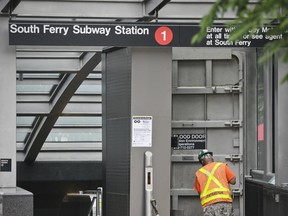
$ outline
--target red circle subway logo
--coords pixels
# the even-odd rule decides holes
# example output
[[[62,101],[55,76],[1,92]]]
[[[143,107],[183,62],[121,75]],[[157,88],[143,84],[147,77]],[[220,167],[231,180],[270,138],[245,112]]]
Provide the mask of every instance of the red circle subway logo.
[[[173,39],[173,34],[172,30],[168,27],[164,26],[160,27],[155,31],[155,36],[154,36],[157,43],[161,45],[168,45]]]

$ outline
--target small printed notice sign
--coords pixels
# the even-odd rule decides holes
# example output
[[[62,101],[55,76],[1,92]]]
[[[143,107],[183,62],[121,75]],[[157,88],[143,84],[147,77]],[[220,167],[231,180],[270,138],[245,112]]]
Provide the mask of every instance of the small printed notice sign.
[[[152,116],[133,116],[132,119],[132,147],[152,147]]]
[[[0,159],[0,172],[11,172],[11,159],[6,158],[4,159]]]

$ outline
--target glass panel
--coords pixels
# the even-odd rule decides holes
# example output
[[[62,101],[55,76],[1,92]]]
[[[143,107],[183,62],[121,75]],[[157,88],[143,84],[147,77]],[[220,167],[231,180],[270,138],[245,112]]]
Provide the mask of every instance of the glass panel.
[[[17,93],[22,92],[34,92],[49,93],[51,89],[52,89],[54,85],[17,85],[16,87],[16,91]]]
[[[97,131],[93,132],[84,132],[74,133],[56,132],[51,132],[48,137],[47,136],[46,142],[94,142],[101,142],[102,140],[102,131]]]
[[[16,135],[16,142],[19,143],[24,143],[28,137],[29,133],[23,132],[17,132]]]
[[[55,125],[57,126],[74,125],[80,126],[81,125],[101,126],[102,124],[102,117],[90,117],[92,116],[84,117],[68,117],[64,116],[66,117],[59,117]]]
[[[32,126],[35,119],[35,117],[32,117],[28,116],[30,117],[24,116],[17,116],[16,119],[16,125],[19,126],[25,126],[29,125],[27,126]]]
[[[79,93],[94,93],[101,94],[102,90],[102,88],[100,84],[98,85],[82,85],[77,89],[76,94]]]

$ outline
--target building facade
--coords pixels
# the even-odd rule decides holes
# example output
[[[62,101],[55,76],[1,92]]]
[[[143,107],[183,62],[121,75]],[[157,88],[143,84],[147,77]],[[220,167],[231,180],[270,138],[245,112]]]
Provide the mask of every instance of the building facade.
[[[200,149],[207,148],[214,152],[215,159],[227,163],[237,175],[237,184],[232,187],[235,215],[271,215],[271,209],[284,216],[288,173],[286,152],[287,128],[288,84],[280,84],[287,71],[287,65],[281,61],[282,51],[263,64],[258,64],[258,60],[263,54],[262,43],[249,40],[243,40],[233,44],[225,39],[223,21],[235,19],[235,13],[226,13],[222,20],[217,20],[215,26],[207,31],[205,43],[195,46],[190,44],[190,33],[197,29],[201,19],[209,10],[214,1],[173,0],[162,0],[48,1],[13,1],[5,0],[0,2],[0,57],[0,102],[0,157],[1,161],[0,184],[2,211],[4,216],[9,215],[5,202],[8,194],[16,194],[19,199],[24,199],[28,208],[26,215],[60,215],[64,195],[103,187],[103,215],[145,215],[145,152],[150,151],[153,155],[153,193],[160,215],[201,215],[202,211],[197,193],[193,189],[196,171],[200,166],[196,157]],[[132,120],[149,117],[149,127],[140,128],[146,135],[140,134]],[[108,26],[93,28],[97,25],[109,24],[116,28],[115,35],[122,36],[119,40],[109,39],[112,31]],[[138,144],[132,139],[143,135],[146,140]],[[102,34],[100,40],[88,38],[92,34]],[[73,26],[74,31],[66,29],[67,25]],[[140,23],[148,26],[142,30]],[[151,31],[160,28],[158,34]],[[15,210],[14,215],[22,213]],[[151,38],[145,40],[148,33]],[[149,145],[146,139],[152,139]],[[257,204],[257,209],[250,209]],[[9,203],[20,203],[16,200]],[[251,6],[257,2],[251,1]]]

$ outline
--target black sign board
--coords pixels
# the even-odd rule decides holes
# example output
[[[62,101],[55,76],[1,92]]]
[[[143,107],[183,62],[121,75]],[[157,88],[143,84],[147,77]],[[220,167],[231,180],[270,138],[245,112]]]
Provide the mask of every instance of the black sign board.
[[[206,135],[204,134],[176,134],[174,135],[173,136],[174,143],[172,146],[174,150],[188,150],[201,149],[205,149],[206,143]],[[177,147],[175,144],[175,138],[177,138]]]
[[[11,172],[11,159],[0,159],[0,172]]]
[[[244,35],[242,40],[232,42],[228,40],[233,27],[230,28],[223,25],[216,25],[207,29],[207,34],[205,38],[201,43],[195,44],[191,44],[191,39],[199,30],[199,24],[151,23],[122,23],[118,22],[108,23],[70,23],[49,22],[9,21],[9,45],[47,45],[51,46],[55,45],[66,46],[128,46],[158,46],[181,47],[263,47],[269,41],[282,39],[282,34],[278,35],[266,35],[273,27],[269,26],[253,30],[250,35]]]

